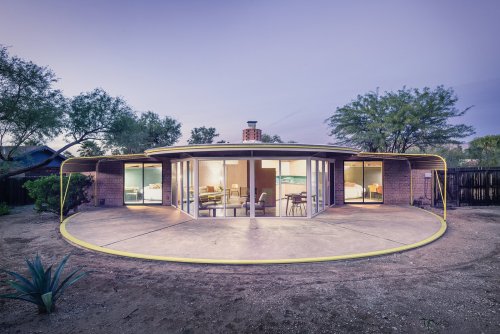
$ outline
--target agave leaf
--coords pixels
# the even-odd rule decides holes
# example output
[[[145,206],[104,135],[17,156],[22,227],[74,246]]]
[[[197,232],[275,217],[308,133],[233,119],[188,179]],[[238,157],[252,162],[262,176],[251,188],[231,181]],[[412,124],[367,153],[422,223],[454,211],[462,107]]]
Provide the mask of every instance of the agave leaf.
[[[53,303],[52,292],[48,292],[40,296],[46,309],[48,313],[50,313],[52,309]]]
[[[37,269],[34,263],[35,262],[32,262],[28,259],[25,260],[32,277],[32,283],[36,289],[37,288],[40,286],[41,276],[42,274],[43,276],[43,271],[40,273]]]
[[[56,270],[53,277],[50,288],[50,291],[54,291],[54,287],[55,289],[58,285],[58,281],[59,283],[60,276],[64,268],[66,263],[69,258],[70,254],[69,254],[65,256],[56,269]]]
[[[13,299],[26,301],[34,304],[39,305],[39,301],[38,303],[32,296],[23,294],[3,294],[5,295],[0,295],[1,298]]]
[[[4,272],[8,274],[22,283],[28,287],[32,289],[34,289],[33,283],[28,280],[28,279],[21,275],[15,272],[10,271],[2,269],[0,269],[0,272]]]
[[[50,267],[45,271],[43,278],[43,283],[42,288],[43,288],[42,292],[45,293],[50,291],[51,279],[51,274],[52,266],[48,266]]]
[[[55,301],[61,296],[65,289],[75,283],[82,278],[88,274],[85,272],[81,273],[75,277],[71,280],[70,280],[76,273],[82,269],[83,268],[78,268],[78,269],[74,271],[60,284],[55,293],[54,301]]]
[[[7,283],[13,288],[20,292],[24,293],[29,294],[33,292],[33,291],[34,290],[27,286],[11,280],[7,281]]]

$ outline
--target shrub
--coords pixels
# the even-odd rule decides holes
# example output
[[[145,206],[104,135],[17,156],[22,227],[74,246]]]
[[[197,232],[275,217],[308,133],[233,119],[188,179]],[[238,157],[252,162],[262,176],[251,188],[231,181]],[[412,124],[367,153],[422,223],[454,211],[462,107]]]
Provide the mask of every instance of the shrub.
[[[10,209],[8,205],[6,203],[2,202],[0,202],[0,216],[4,215],[8,215],[10,213]]]
[[[15,293],[0,295],[1,298],[16,299],[32,303],[38,306],[39,313],[51,313],[55,308],[56,302],[63,293],[65,289],[84,277],[87,273],[83,272],[78,273],[82,269],[81,267],[75,270],[59,283],[61,274],[70,255],[66,255],[60,263],[52,276],[52,265],[45,270],[38,253],[34,260],[25,259],[31,276],[31,280],[23,276],[18,273],[2,269],[0,271],[5,272],[18,281],[10,280],[6,283],[19,292]]]
[[[47,211],[59,214],[60,212],[60,178],[56,175],[50,175],[52,176],[43,177],[36,180],[27,181],[23,186],[28,190],[29,196],[35,200],[35,207],[37,211]],[[92,184],[92,177],[80,174],[72,174],[63,209],[63,215],[67,215],[70,210],[75,209],[80,205],[90,201],[87,194],[87,190]],[[63,198],[67,187],[68,177],[63,176]]]

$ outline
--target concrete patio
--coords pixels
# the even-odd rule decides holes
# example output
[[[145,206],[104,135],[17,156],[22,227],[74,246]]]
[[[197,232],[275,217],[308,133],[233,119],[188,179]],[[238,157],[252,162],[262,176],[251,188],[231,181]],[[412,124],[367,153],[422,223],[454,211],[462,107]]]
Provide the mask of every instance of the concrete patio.
[[[407,206],[375,205],[348,205],[340,207],[331,208],[312,219],[260,218],[195,219],[171,207],[157,206],[136,206],[94,209],[86,211],[72,217],[61,226],[61,231],[66,239],[81,246],[103,252],[126,256],[174,261],[216,263],[271,263],[321,261],[372,256],[414,248],[434,240],[444,233],[446,225],[436,216],[423,210]]]

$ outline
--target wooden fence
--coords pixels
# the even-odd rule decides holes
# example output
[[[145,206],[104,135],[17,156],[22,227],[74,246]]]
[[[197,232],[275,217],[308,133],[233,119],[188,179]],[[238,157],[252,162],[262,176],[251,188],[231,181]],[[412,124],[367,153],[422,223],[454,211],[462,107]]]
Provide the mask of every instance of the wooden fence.
[[[449,168],[447,174],[447,198],[448,205],[457,206],[477,206],[500,205],[500,167],[486,168],[479,167],[475,168]],[[437,183],[434,184],[434,204],[438,206],[442,205],[442,202]],[[439,171],[438,174],[441,181],[441,185],[443,185],[444,175],[444,171]]]
[[[28,195],[28,191],[24,188],[23,189],[23,184],[28,180],[33,180],[39,178],[39,175],[34,177],[30,177],[10,178],[0,181],[0,202],[4,202],[11,206],[18,205],[24,205],[33,204],[34,200]]]

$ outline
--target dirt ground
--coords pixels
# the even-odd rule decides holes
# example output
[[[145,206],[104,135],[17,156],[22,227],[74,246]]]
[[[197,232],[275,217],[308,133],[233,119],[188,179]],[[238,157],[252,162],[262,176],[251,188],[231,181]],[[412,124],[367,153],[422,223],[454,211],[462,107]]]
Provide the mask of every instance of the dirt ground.
[[[242,266],[192,265],[129,259],[87,251],[68,244],[59,234],[57,217],[49,214],[38,215],[26,207],[16,209],[12,215],[0,217],[0,267],[26,272],[23,263],[24,258],[40,253],[44,261],[50,263],[58,262],[65,253],[73,252],[67,268],[84,265],[91,274],[69,289],[58,302],[57,312],[50,315],[39,315],[32,304],[0,299],[0,333],[307,333],[341,333],[345,332],[384,333],[400,332],[411,333],[500,333],[500,207],[460,208],[449,212],[448,230],[442,238],[427,246],[407,252],[367,259],[335,262],[287,265]],[[0,294],[9,290],[1,285]]]

